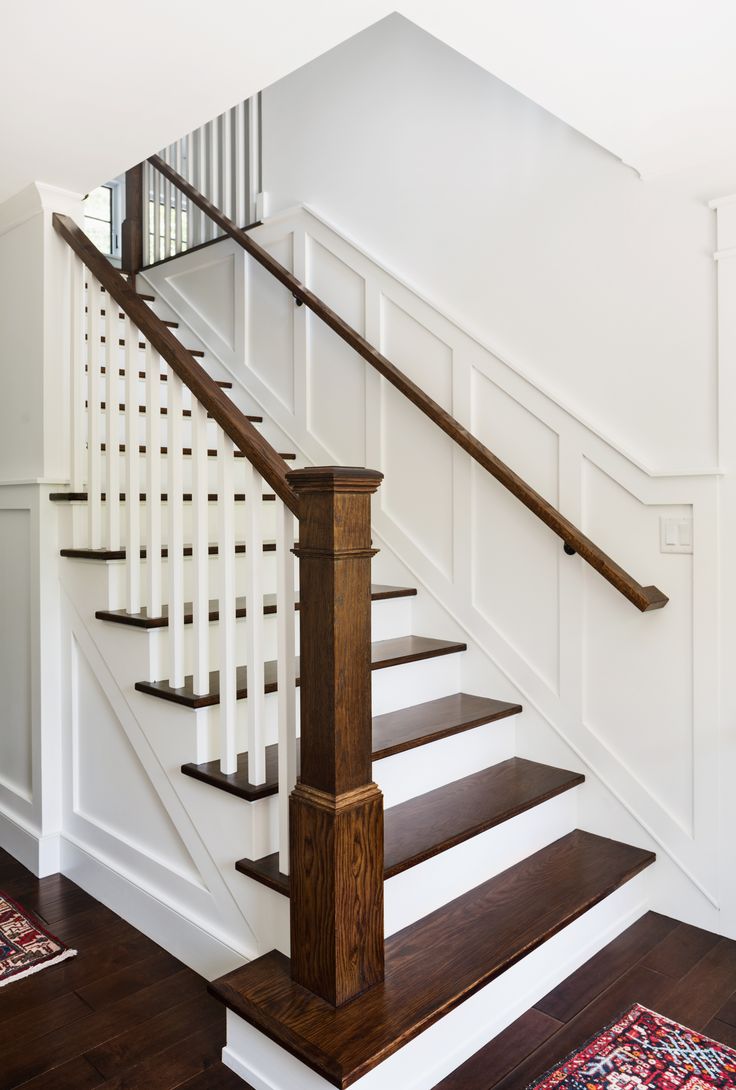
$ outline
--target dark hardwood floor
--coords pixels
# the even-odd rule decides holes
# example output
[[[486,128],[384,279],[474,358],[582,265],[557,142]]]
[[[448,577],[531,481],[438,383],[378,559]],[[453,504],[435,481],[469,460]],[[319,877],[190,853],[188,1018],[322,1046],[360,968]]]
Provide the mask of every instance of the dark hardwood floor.
[[[80,951],[77,957],[0,990],[0,1090],[95,1090],[248,1090],[247,1086],[222,1065],[219,1058],[224,1039],[224,1008],[206,993],[206,981],[61,875],[40,880],[0,849],[0,889],[39,915],[53,933]],[[650,912],[562,983],[436,1088],[440,1090],[522,1090],[636,1001],[736,1048],[736,942]]]
[[[434,1090],[523,1090],[636,1002],[736,1048],[736,942],[650,912],[580,968],[442,1082]]]
[[[225,1008],[207,994],[206,981],[64,877],[54,876],[40,880],[0,849],[0,889],[37,914],[53,933],[78,951],[77,957],[0,989],[0,1090],[22,1087],[26,1090],[168,1090],[247,1090],[247,1086],[219,1061],[225,1035]]]

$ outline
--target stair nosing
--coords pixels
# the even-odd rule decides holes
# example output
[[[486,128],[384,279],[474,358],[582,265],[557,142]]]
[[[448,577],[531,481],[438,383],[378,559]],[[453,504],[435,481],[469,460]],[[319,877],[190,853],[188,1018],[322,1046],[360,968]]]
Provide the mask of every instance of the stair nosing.
[[[435,800],[440,807],[445,804],[440,795],[444,793],[449,796],[462,784],[471,785],[471,780],[477,783],[490,778],[489,774],[503,775],[502,770],[513,764],[517,771],[522,764],[537,772],[541,769],[565,777],[553,786],[535,791],[475,823],[415,852],[392,864],[384,866],[384,882],[388,880],[524,813],[584,783],[584,774],[520,758],[514,757],[424,793],[384,811],[384,821],[400,821],[406,818],[408,808]],[[285,896],[290,898],[289,877],[279,872],[276,881],[272,875],[273,863],[278,860],[278,852],[258,860],[240,859],[234,865],[239,872]],[[261,869],[265,864],[271,864],[265,870]]]
[[[344,1090],[524,958],[642,872],[656,860],[654,853],[577,829],[386,939],[386,979],[342,1007],[334,1008],[291,982],[289,958],[275,950],[209,984],[209,991],[227,1007],[337,1087]],[[541,887],[561,890],[557,904],[542,905],[532,919],[523,906],[540,904],[532,895]],[[506,934],[505,945],[485,945],[485,933],[499,934],[500,915],[505,912],[517,928]],[[458,957],[472,939],[473,949],[483,950],[484,961],[458,964]],[[412,1006],[402,992],[402,980],[414,995],[420,986],[425,989],[420,1007]],[[561,880],[557,874],[561,863],[569,865]],[[513,889],[511,900],[503,891]],[[361,1034],[353,1026],[365,1026]],[[427,956],[435,948],[437,957]]]
[[[149,631],[169,627],[168,607],[164,606],[166,612],[159,616],[149,618],[142,613],[131,614],[124,610],[99,610],[95,612],[95,618],[109,623],[114,623]],[[374,584],[371,589],[371,601],[381,601],[416,596],[417,592],[416,588],[404,587],[394,587],[383,584]],[[219,622],[219,599],[210,599],[209,604],[209,623]],[[277,613],[277,603],[269,601],[276,596],[264,595],[263,615],[271,615]],[[238,596],[236,600],[235,618],[241,619],[246,616],[246,596]],[[184,602],[184,625],[193,624],[193,603]],[[294,608],[301,608],[298,596]]]
[[[478,697],[464,693],[458,693],[401,709],[390,714],[398,718],[402,712],[409,714],[416,713],[421,709],[435,711],[441,706],[460,699],[487,701],[486,713],[475,712],[472,716],[453,723],[450,727],[444,726],[428,729],[392,747],[390,755],[431,744],[445,738],[520,714],[523,709],[520,704]],[[278,779],[271,779],[260,785],[254,785],[249,782],[238,782],[239,773],[227,775],[220,772],[217,760],[198,764],[191,762],[181,766],[182,773],[203,783],[249,802],[254,802],[278,793]],[[267,760],[278,768],[278,745],[267,746]],[[386,747],[373,750],[372,760],[377,761],[386,758]],[[375,737],[376,726],[385,716],[373,717],[373,728]],[[245,763],[248,755],[243,753],[237,756]]]
[[[407,636],[394,639],[372,642],[372,653],[383,644],[400,643],[402,639],[420,639],[434,643],[435,647],[427,647],[422,651],[399,654],[386,659],[372,660],[371,665],[372,671],[448,655],[467,651],[467,644],[463,642],[447,641],[426,637]],[[170,689],[166,680],[155,682],[136,682],[135,687],[136,691],[193,709],[219,705],[219,691],[214,692],[211,684],[209,693],[201,695],[181,695],[191,686],[192,676],[187,674],[184,686],[177,689]],[[248,692],[238,681],[237,699],[244,699]],[[276,691],[278,686],[267,682],[264,690],[267,694]],[[210,679],[217,677],[219,686],[219,671],[210,671]],[[267,672],[274,664],[270,662],[265,664]],[[245,667],[238,667],[239,674]],[[299,676],[295,682],[299,686]]]

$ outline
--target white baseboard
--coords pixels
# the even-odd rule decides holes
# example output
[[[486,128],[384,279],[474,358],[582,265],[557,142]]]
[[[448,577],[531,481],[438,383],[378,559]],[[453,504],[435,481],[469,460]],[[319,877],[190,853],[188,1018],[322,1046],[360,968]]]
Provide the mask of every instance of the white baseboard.
[[[644,871],[520,961],[352,1085],[357,1090],[429,1090],[575,970],[640,917],[648,909],[650,876]],[[227,1018],[227,1044],[223,1052],[223,1062],[256,1090],[330,1090],[331,1084],[229,1010]]]
[[[249,954],[236,946],[234,941],[189,918],[176,906],[163,900],[157,892],[147,889],[94,855],[83,846],[64,837],[61,846],[61,873],[195,971],[210,980],[233,970],[251,959]]]
[[[58,833],[42,836],[17,818],[0,810],[0,846],[39,878],[58,873],[60,866],[60,837]]]

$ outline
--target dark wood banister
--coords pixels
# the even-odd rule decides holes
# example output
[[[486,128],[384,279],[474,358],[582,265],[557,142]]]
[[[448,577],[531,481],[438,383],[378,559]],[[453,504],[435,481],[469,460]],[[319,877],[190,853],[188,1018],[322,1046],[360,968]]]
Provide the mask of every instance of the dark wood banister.
[[[168,328],[136,293],[75,222],[68,216],[56,213],[53,217],[53,227],[82,260],[84,264],[136,326],[145,338],[179,377],[292,512],[299,516],[299,497],[286,480],[287,464],[227,395],[205,371]]]
[[[250,237],[159,156],[149,157],[150,163],[185,194],[190,201],[201,209],[230,237],[234,240],[360,355],[556,534],[561,538],[567,547],[578,554],[642,612],[660,609],[670,600],[655,586],[643,586],[611,558],[418,386]]]

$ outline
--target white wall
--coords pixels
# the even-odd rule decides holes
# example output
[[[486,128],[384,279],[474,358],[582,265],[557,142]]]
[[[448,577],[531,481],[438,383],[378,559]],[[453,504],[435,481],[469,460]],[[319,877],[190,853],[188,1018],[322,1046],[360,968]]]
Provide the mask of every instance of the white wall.
[[[633,171],[548,113],[399,16],[392,16],[274,85],[263,93],[264,183],[270,214],[300,202],[310,205],[501,352],[530,377],[644,465],[665,472],[713,466],[716,456],[715,291],[712,214],[705,204],[680,193],[668,181],[642,183]]]

